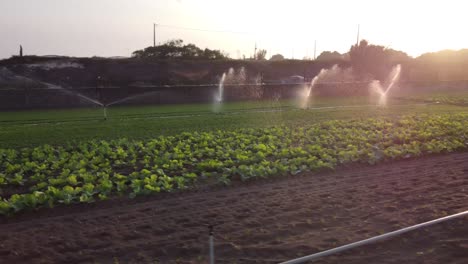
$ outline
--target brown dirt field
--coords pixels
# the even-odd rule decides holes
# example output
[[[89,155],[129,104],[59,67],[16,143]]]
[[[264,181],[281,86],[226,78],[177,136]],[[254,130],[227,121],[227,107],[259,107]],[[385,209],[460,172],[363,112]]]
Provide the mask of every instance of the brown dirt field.
[[[133,200],[121,199],[89,205],[78,205],[24,213],[8,219],[0,219],[0,263],[207,263],[208,247],[207,223],[216,223],[215,236],[217,263],[275,263],[317,252],[444,216],[468,210],[468,153],[450,154],[395,162],[373,166],[356,166],[340,169],[335,172],[313,174],[247,183],[231,187],[162,195]],[[321,259],[318,263],[468,263],[468,216],[409,233],[402,236]]]

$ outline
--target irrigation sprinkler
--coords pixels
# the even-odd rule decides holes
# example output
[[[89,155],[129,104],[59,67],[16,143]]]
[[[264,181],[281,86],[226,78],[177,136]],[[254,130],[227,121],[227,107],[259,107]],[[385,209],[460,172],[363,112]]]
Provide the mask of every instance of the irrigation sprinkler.
[[[210,264],[214,264],[214,240],[213,231],[214,227],[213,225],[209,225],[208,227],[209,231],[209,250]]]
[[[103,108],[103,114],[104,120],[107,120],[107,105],[104,105]]]
[[[373,243],[396,236],[413,230],[432,225],[442,222],[457,218],[464,216],[468,216],[468,211],[464,211],[459,213],[440,218],[408,227],[377,236],[355,242],[345,245],[313,254],[280,263],[281,264],[292,264],[303,263],[307,261],[313,261],[319,258],[327,256],[364,245]]]

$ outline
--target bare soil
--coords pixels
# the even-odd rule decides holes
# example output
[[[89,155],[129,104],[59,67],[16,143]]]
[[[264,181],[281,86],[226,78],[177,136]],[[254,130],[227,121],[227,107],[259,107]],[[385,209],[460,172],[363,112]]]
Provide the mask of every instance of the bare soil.
[[[298,176],[259,181],[229,187],[162,195],[132,200],[125,198],[88,205],[80,205],[28,212],[9,218],[0,219],[0,263],[208,263],[208,224],[215,224],[215,250],[217,263],[275,263],[321,251],[447,215],[468,210],[468,153],[450,154],[395,162],[373,166],[355,166],[326,173],[311,173]],[[318,263],[468,263],[468,217],[451,221],[414,231],[395,238],[321,259]]]

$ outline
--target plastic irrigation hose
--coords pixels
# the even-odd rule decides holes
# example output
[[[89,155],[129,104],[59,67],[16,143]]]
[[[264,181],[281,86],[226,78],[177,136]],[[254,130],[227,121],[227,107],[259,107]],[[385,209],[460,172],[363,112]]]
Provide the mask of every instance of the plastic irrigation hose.
[[[342,246],[324,251],[306,256],[299,258],[287,261],[280,263],[281,264],[293,264],[302,263],[306,261],[311,261],[316,259],[334,254],[364,245],[373,243],[399,235],[417,229],[431,225],[450,220],[456,218],[464,216],[468,216],[468,211],[464,211],[459,213],[444,217],[433,220],[415,225],[394,231],[384,234]]]

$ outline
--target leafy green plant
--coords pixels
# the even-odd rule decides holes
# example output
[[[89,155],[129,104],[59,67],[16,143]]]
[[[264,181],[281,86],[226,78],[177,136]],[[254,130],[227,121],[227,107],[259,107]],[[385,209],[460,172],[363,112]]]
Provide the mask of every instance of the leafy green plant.
[[[359,162],[373,164],[384,161],[414,157],[435,153],[449,152],[468,148],[468,114],[453,114],[449,115],[422,115],[404,116],[397,119],[384,118],[376,119],[333,120],[294,127],[247,128],[232,130],[219,130],[211,132],[186,132],[172,136],[160,136],[146,141],[122,139],[110,141],[95,140],[62,146],[43,145],[34,148],[12,149],[0,149],[0,187],[22,187],[23,191],[0,200],[0,214],[8,214],[30,208],[60,204],[87,203],[111,198],[116,195],[128,195],[132,197],[188,188],[199,179],[226,184],[238,179],[245,180],[282,175],[293,175],[307,171],[329,170],[343,164]]]

